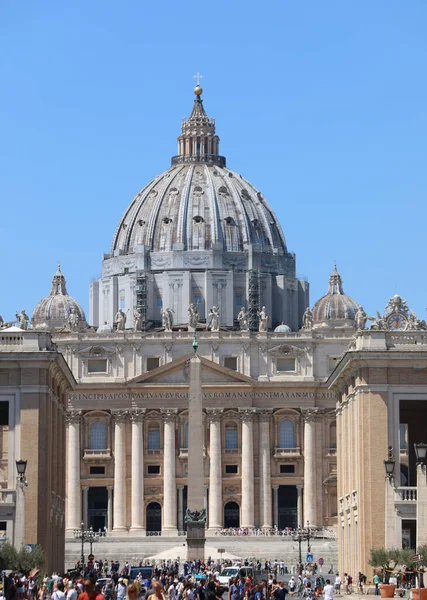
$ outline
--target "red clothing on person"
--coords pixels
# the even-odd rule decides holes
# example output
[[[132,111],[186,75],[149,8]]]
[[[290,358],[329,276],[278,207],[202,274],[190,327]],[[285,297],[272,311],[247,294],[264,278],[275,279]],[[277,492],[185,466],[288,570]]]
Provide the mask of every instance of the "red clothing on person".
[[[104,597],[102,593],[98,593],[94,591],[90,596],[87,592],[83,592],[79,594],[78,599],[79,600],[104,600]]]

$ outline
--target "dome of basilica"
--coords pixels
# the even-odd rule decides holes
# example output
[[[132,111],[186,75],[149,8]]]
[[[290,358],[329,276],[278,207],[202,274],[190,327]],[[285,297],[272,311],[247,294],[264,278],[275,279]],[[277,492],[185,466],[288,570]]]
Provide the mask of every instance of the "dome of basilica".
[[[114,327],[118,309],[126,316],[125,327],[161,328],[163,311],[168,309],[173,316],[173,325],[183,327],[188,323],[188,309],[191,303],[198,306],[200,323],[206,323],[212,306],[219,310],[221,327],[239,327],[237,316],[243,306],[247,311],[249,329],[255,331],[259,326],[257,312],[260,306],[265,306],[270,317],[270,326],[274,328],[284,320],[291,330],[299,330],[304,309],[308,304],[309,284],[296,276],[296,255],[288,251],[283,231],[274,213],[261,192],[246,179],[227,167],[225,157],[220,154],[215,121],[206,114],[203,104],[201,87],[196,85],[194,103],[190,116],[182,121],[177,153],[170,167],[147,184],[134,198],[122,216],[114,235],[110,251],[103,258],[101,279],[92,282],[90,293],[90,324],[97,327]]]
[[[251,245],[257,245],[259,252],[282,255],[287,253],[285,238],[279,223],[262,194],[250,183],[240,175],[227,168],[225,158],[218,155],[219,139],[215,134],[215,121],[206,115],[200,95],[196,93],[196,97],[191,115],[182,125],[182,134],[178,139],[178,156],[173,158],[171,168],[156,177],[137,194],[122,217],[113,239],[111,253],[129,254],[134,252],[138,246],[145,246],[154,252],[171,251],[175,249],[194,251],[221,249],[227,252],[243,252]]]
[[[67,293],[65,278],[58,264],[58,269],[52,280],[52,286],[50,294],[38,302],[33,312],[31,323],[32,329],[39,329],[58,330],[70,327],[70,315],[75,315],[74,320],[74,326],[71,324],[71,329],[81,329],[87,327],[86,319],[83,309],[77,301]]]
[[[312,311],[313,317],[313,328],[324,326],[335,327],[333,326],[342,327],[347,325],[352,326],[354,323],[355,315],[359,307],[358,303],[352,298],[344,293],[340,274],[339,274],[335,265],[334,270],[330,276],[328,293],[319,299],[315,304]]]

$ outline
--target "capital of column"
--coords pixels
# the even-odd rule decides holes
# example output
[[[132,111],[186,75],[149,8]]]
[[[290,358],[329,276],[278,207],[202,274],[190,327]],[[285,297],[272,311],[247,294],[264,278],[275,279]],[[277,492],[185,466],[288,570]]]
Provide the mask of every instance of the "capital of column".
[[[177,488],[179,491],[183,491],[185,486],[183,485],[177,485]]]
[[[129,411],[130,417],[132,423],[141,423],[143,422],[146,411],[145,407],[144,409],[140,409],[134,410]]]
[[[82,416],[82,412],[81,410],[79,411],[68,411],[66,412],[66,416],[67,424],[80,424]]]
[[[250,407],[246,408],[239,408],[238,410],[240,418],[243,424],[244,423],[252,422],[254,414],[256,413],[256,408]]]
[[[178,408],[160,408],[160,412],[163,420],[166,423],[175,423],[178,412]]]
[[[273,411],[273,409],[261,409],[259,408],[255,410],[257,414],[260,422],[264,422],[268,423],[270,422]]]
[[[304,422],[308,423],[313,422],[320,413],[321,409],[317,407],[312,407],[308,408],[301,408],[301,413],[304,420]]]
[[[208,419],[209,424],[220,421],[223,413],[224,408],[205,408]]]
[[[114,486],[110,485],[111,486],[106,486],[107,492],[112,492],[114,488]]]
[[[116,423],[122,423],[126,422],[129,416],[129,411],[127,410],[112,410],[111,413]]]
[[[81,488],[83,492],[87,492],[89,490],[89,486],[82,486],[82,488]]]
[[[275,492],[279,490],[279,485],[273,485],[272,488]]]

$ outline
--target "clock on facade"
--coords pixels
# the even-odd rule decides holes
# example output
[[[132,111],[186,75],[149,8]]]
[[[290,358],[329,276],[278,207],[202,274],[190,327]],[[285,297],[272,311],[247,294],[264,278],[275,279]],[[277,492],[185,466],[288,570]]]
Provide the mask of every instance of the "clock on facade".
[[[400,313],[395,313],[390,315],[387,319],[387,328],[391,330],[405,330],[408,325],[408,318],[404,314]]]

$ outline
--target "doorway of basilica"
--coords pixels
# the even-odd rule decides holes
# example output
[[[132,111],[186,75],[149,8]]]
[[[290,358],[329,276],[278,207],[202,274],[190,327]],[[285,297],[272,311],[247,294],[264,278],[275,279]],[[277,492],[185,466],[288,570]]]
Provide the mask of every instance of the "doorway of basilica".
[[[277,525],[279,529],[291,528],[296,530],[298,521],[297,514],[297,490],[296,486],[280,485],[278,492],[278,521]]]
[[[238,528],[240,525],[240,507],[236,502],[230,501],[225,504],[224,509],[224,528]]]
[[[107,524],[108,502],[108,492],[106,487],[90,487],[88,491],[88,525],[93,528],[94,531],[103,531]]]
[[[146,529],[147,533],[157,533],[161,532],[162,526],[162,516],[161,514],[162,510],[160,504],[156,502],[150,502],[146,508]]]

